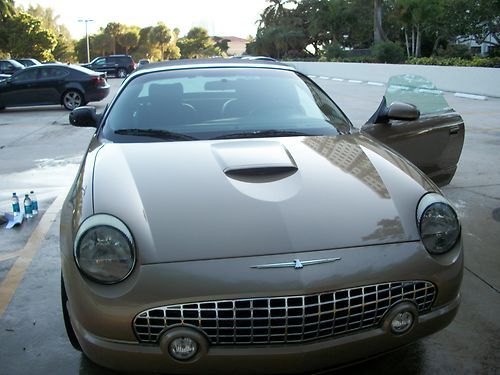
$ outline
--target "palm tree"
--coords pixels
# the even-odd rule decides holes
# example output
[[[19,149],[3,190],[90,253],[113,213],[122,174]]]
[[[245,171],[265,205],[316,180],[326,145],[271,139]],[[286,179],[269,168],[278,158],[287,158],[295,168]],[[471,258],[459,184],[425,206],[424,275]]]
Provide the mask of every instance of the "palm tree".
[[[132,48],[136,47],[139,41],[139,35],[138,31],[134,30],[130,30],[118,36],[118,40],[121,46],[125,47],[125,54],[129,55],[128,54],[129,49]]]
[[[112,42],[111,38],[107,35],[103,33],[100,33],[92,37],[92,46],[98,53],[98,55],[103,56],[107,53],[105,52],[108,51],[112,48],[111,44]]]
[[[374,44],[376,44],[380,42],[387,40],[386,39],[382,26],[382,0],[374,0]]]
[[[296,3],[296,0],[267,0],[270,4],[266,7],[261,15],[261,18],[259,22],[259,27],[266,27],[270,26],[283,16],[286,11],[285,5],[289,3]]]
[[[172,38],[170,29],[162,22],[158,22],[157,26],[153,27],[150,31],[149,36],[150,43],[159,47],[161,52],[161,57],[162,61],[165,58],[164,55],[165,48],[170,42]]]
[[[112,46],[113,54],[116,54],[116,48],[117,40],[118,36],[122,33],[123,29],[123,25],[119,24],[121,23],[110,22],[106,27],[103,32],[107,34],[112,38]]]

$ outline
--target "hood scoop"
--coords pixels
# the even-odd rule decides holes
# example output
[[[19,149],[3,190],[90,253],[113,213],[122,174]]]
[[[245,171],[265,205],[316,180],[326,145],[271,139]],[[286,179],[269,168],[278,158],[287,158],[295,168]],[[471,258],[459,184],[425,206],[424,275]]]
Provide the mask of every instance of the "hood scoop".
[[[217,143],[212,146],[215,157],[223,172],[230,178],[245,182],[251,182],[255,183],[276,181],[293,175],[298,169],[292,157],[288,151],[281,143],[273,141],[236,141]]]

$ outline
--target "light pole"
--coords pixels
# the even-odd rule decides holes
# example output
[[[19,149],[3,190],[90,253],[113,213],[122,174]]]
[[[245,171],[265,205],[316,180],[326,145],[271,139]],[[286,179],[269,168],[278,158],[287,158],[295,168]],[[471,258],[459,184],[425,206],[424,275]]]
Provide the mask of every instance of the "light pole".
[[[79,19],[78,22],[84,22],[85,24],[86,43],[87,51],[87,63],[90,63],[90,54],[89,43],[88,28],[87,26],[89,22],[93,22],[95,20],[89,19]]]

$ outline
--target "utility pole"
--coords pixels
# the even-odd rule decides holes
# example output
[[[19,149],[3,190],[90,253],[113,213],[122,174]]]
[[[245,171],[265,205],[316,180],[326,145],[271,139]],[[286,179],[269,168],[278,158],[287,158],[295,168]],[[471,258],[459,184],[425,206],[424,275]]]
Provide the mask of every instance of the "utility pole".
[[[89,19],[79,19],[78,22],[84,22],[85,24],[86,45],[87,51],[87,63],[90,63],[90,52],[89,43],[88,28],[88,24],[89,22],[93,22],[95,20]]]

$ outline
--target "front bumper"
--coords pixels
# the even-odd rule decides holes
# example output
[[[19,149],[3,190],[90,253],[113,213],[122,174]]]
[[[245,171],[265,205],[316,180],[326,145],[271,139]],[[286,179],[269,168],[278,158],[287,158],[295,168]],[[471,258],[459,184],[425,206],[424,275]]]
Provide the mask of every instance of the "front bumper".
[[[174,360],[158,346],[113,341],[101,338],[90,333],[77,323],[72,322],[83,351],[91,360],[105,367],[127,372],[144,371],[192,374],[197,373],[231,374],[256,373],[307,373],[324,370],[371,357],[410,343],[444,328],[452,321],[458,310],[461,296],[457,296],[452,302],[420,317],[409,334],[402,336],[396,336],[383,327],[341,337],[303,345],[235,347],[214,347],[209,349],[205,356],[193,363],[181,363]]]
[[[77,269],[71,256],[62,256],[63,274],[69,299],[68,308],[76,335],[86,355],[100,365],[122,371],[150,371],[176,373],[307,373],[334,367],[373,356],[405,345],[442,329],[450,323],[456,314],[460,300],[459,293],[463,267],[462,247],[461,243],[444,256],[437,258],[430,256],[418,241],[395,244],[248,258],[239,258],[144,265],[139,264],[129,278],[120,284],[109,286],[98,285],[83,278]],[[193,363],[181,363],[174,360],[156,344],[139,344],[131,324],[138,313],[152,307],[216,300],[309,294],[387,282],[392,280],[427,280],[436,286],[437,293],[431,309],[418,317],[411,331],[401,336],[394,335],[387,327],[385,315],[376,327],[339,336],[306,343],[259,345],[243,345],[209,346],[206,354]],[[340,257],[340,262],[310,266],[300,270],[289,268],[260,270],[250,267],[259,264],[278,263],[291,257],[303,260]]]

